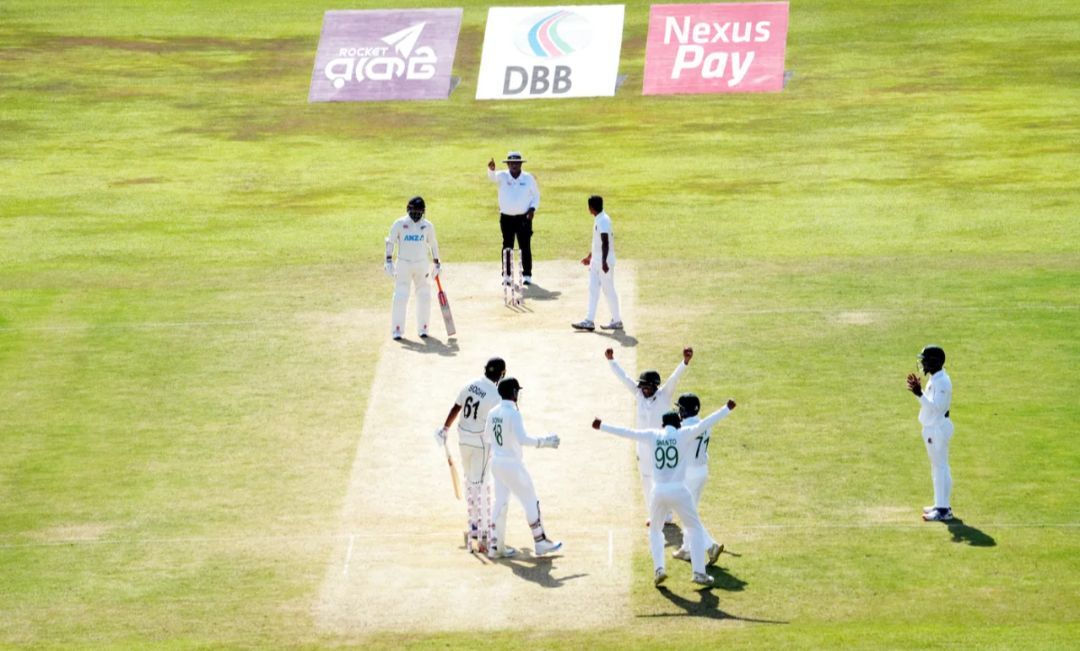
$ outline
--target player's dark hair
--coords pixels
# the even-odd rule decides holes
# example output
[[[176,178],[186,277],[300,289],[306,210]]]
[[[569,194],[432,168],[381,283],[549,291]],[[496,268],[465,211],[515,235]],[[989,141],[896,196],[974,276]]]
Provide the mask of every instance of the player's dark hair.
[[[682,424],[682,421],[678,413],[674,411],[668,411],[662,415],[662,424],[665,428],[670,425],[676,428],[680,428]]]
[[[593,195],[588,198],[588,207],[593,211],[597,213],[603,211],[603,198],[598,195]]]

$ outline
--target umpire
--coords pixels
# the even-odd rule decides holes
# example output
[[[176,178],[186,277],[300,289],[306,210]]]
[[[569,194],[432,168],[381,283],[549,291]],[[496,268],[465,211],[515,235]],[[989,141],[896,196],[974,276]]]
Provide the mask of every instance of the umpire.
[[[488,164],[488,178],[498,185],[498,199],[500,211],[500,225],[503,239],[502,249],[514,249],[515,235],[521,252],[522,280],[525,285],[532,284],[532,256],[531,247],[532,223],[540,198],[538,187],[533,176],[522,170],[522,164],[526,162],[519,151],[510,151],[503,162],[509,167],[507,171],[495,172],[496,166],[493,157]],[[504,269],[504,283],[509,281],[510,269]]]

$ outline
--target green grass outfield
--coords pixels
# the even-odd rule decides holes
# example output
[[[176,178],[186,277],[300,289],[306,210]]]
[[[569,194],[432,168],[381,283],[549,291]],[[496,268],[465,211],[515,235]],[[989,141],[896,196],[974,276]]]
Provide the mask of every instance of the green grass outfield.
[[[378,1],[377,7],[465,6],[455,71],[464,81],[447,102],[309,105],[306,96],[324,9],[358,6],[304,2],[52,2],[4,0],[0,13],[0,647],[154,647],[497,646],[526,648],[639,647],[1075,648],[1080,642],[1080,379],[1080,194],[1075,177],[1080,166],[1080,16],[1073,2],[792,2],[787,66],[795,76],[782,94],[645,98],[640,95],[648,4],[628,3],[621,68],[630,77],[613,99],[481,103],[473,100],[487,5],[474,2]],[[312,322],[352,310],[387,311],[390,291],[381,273],[382,237],[411,194],[425,195],[448,263],[494,259],[497,229],[483,164],[512,148],[523,149],[545,192],[534,244],[542,282],[543,261],[584,256],[590,231],[584,197],[602,192],[616,223],[620,256],[639,265],[639,365],[669,367],[685,342],[699,351],[685,384],[711,405],[732,394],[741,407],[720,429],[703,514],[735,551],[711,597],[676,584],[666,596],[652,589],[644,532],[636,552],[631,626],[573,636],[552,633],[538,614],[535,631],[336,638],[315,630],[311,608],[330,557],[379,340]],[[954,507],[965,523],[950,528],[916,521],[930,494],[929,467],[903,380],[922,344],[944,345],[955,386]]]

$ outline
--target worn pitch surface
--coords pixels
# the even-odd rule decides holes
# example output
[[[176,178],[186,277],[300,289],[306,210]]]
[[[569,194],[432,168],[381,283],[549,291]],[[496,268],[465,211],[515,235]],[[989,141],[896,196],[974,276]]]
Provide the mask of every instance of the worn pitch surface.
[[[572,262],[542,262],[535,267],[537,284],[527,290],[524,312],[506,308],[493,265],[454,265],[443,276],[459,335],[447,339],[433,294],[431,339],[416,338],[411,302],[406,341],[396,343],[388,337],[388,317],[371,336],[385,337],[359,436],[352,474],[341,517],[342,543],[330,559],[316,614],[320,627],[327,632],[428,631],[523,628],[584,628],[616,625],[628,616],[631,547],[645,534],[631,443],[590,429],[593,416],[631,424],[633,402],[608,369],[602,353],[610,345],[627,371],[635,372],[635,281],[632,265],[619,263],[616,280],[628,333],[579,333],[568,325],[584,316],[587,299],[587,271]],[[512,500],[508,517],[508,542],[519,549],[519,559],[491,562],[464,550],[465,503],[455,500],[445,458],[433,438],[462,386],[481,373],[485,361],[494,354],[506,358],[509,373],[522,382],[521,408],[527,430],[533,437],[555,432],[563,438],[559,450],[525,449],[525,463],[533,478],[549,537],[565,542],[561,553],[553,557],[533,558],[531,537],[520,505]],[[608,313],[602,296],[597,322],[606,322]],[[455,460],[460,464],[455,432],[450,435]]]

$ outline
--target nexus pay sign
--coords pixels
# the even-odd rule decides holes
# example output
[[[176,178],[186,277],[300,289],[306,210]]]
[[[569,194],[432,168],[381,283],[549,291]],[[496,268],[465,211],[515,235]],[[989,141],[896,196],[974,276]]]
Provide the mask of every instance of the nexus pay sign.
[[[705,45],[734,43],[765,42],[769,40],[771,21],[762,21],[754,23],[722,22],[692,22],[690,17],[683,17],[681,24],[677,18],[669,16],[665,18],[664,41],[666,46],[674,40],[679,43],[671,73],[672,79],[679,79],[683,71],[698,70],[704,79],[724,78],[730,60],[730,73],[729,86],[736,86],[743,80],[753,61],[755,55],[754,51],[739,52],[715,51],[707,54]]]

